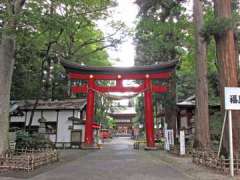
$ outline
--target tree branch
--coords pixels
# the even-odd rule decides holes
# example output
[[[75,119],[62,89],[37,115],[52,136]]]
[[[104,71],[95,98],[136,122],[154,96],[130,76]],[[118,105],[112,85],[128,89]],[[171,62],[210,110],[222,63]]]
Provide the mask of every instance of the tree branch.
[[[110,45],[104,45],[106,46],[99,47],[94,50],[84,54],[79,58],[83,58],[90,55],[95,53],[99,51],[101,51],[107,48],[115,46],[112,44],[108,44]]]
[[[15,0],[14,7],[14,13],[15,15],[19,14],[21,10],[24,5],[26,0]]]
[[[89,39],[84,42],[76,48],[76,49],[73,53],[73,54],[77,53],[80,49],[89,45],[102,42],[103,43],[104,43],[106,39],[110,38],[117,34],[122,28],[123,27],[119,27],[115,32],[107,36],[97,39]],[[112,43],[112,47],[113,46],[121,41],[121,39],[117,39],[119,40],[112,40],[111,45]]]

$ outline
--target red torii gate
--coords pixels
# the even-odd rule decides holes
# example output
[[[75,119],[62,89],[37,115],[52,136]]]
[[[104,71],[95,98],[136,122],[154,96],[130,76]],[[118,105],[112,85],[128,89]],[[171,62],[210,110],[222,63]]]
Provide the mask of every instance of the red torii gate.
[[[88,93],[87,98],[87,107],[85,129],[85,145],[89,146],[93,145],[93,128],[92,128],[94,116],[94,107],[95,91],[104,93],[107,92],[136,92],[134,93],[144,92],[145,125],[147,144],[147,148],[151,149],[155,147],[154,127],[153,112],[152,97],[152,93],[164,93],[168,91],[167,87],[159,85],[154,85],[151,80],[165,80],[170,78],[173,70],[174,72],[177,61],[166,62],[156,65],[148,66],[126,67],[94,67],[82,66],[78,64],[61,61],[62,64],[66,70],[70,80],[84,80],[88,82],[82,85],[74,85],[71,87],[71,91],[76,94],[79,93]],[[145,82],[137,87],[126,87],[122,85],[123,80],[142,80]],[[116,80],[116,86],[100,86],[94,83],[97,80]]]

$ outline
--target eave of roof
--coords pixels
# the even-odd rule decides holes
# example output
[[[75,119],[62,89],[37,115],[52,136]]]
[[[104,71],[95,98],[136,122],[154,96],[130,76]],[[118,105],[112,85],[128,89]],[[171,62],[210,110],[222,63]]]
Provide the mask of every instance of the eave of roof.
[[[86,99],[67,99],[69,100],[53,101],[44,101],[40,100],[38,103],[37,107],[34,109],[39,110],[76,110],[81,110],[85,107],[87,102]],[[15,101],[15,104],[17,104],[20,110],[27,110],[25,111],[31,110],[34,108],[35,100],[27,100],[23,101]]]
[[[119,74],[123,73],[136,74],[134,73],[142,74],[149,73],[147,74],[156,73],[169,71],[173,71],[175,68],[178,62],[179,61],[173,61],[163,62],[156,65],[144,66],[124,67],[105,67],[87,66],[83,66],[79,64],[65,61],[61,61],[61,63],[68,73],[69,72],[81,72],[81,74]]]

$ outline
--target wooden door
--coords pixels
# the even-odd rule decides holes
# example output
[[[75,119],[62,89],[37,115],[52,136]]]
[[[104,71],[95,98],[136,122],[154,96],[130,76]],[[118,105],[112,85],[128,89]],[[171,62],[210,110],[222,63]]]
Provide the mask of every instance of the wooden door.
[[[74,130],[76,131],[71,131],[71,143],[72,147],[75,146],[79,146],[80,148],[82,137],[82,130],[76,130],[78,131]]]

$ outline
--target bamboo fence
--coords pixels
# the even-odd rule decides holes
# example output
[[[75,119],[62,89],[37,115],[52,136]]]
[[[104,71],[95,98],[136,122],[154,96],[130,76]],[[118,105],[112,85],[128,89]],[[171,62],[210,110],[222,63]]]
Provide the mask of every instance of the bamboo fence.
[[[54,162],[58,160],[58,154],[56,150],[48,149],[30,150],[24,149],[22,150],[17,150],[14,152],[4,154],[6,155],[1,155],[0,158],[0,172],[19,170],[23,170],[28,172],[33,170],[41,166]]]

